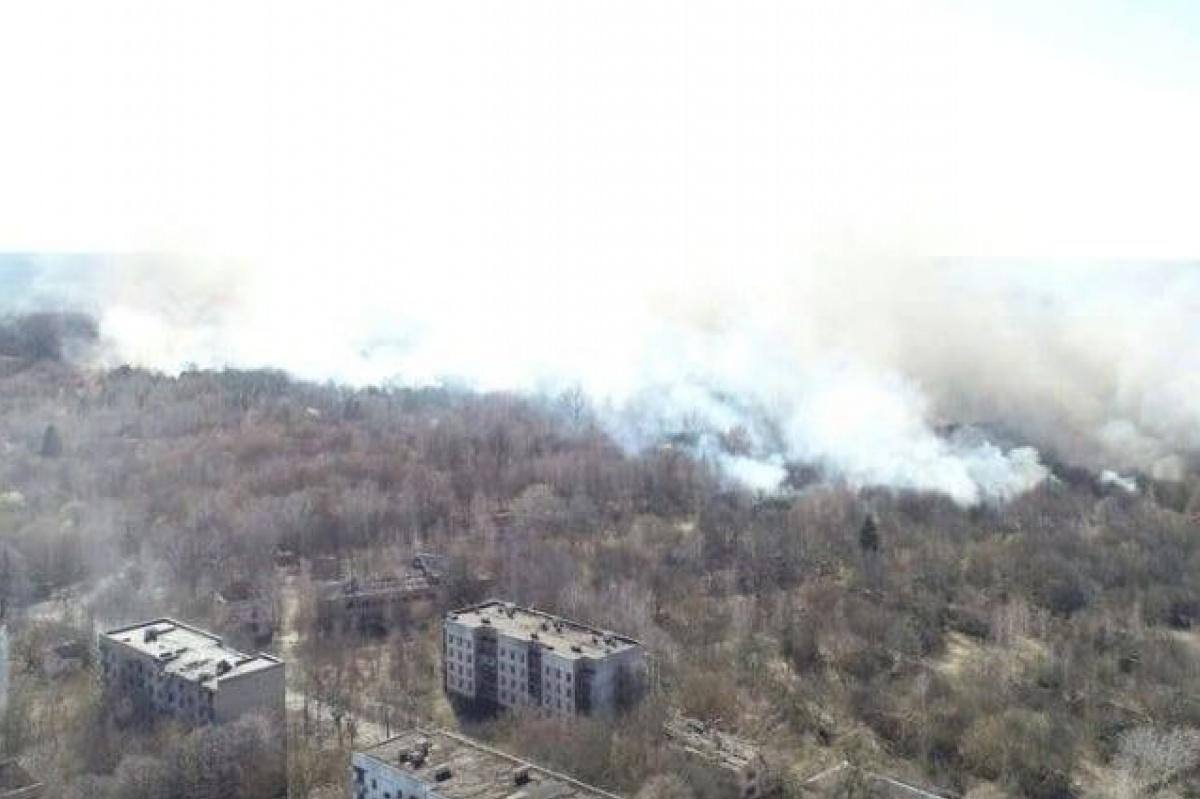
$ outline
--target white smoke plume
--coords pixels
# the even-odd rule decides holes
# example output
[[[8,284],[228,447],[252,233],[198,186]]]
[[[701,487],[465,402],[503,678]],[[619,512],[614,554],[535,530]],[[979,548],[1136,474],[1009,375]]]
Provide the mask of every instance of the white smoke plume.
[[[368,3],[194,3],[183,20],[165,3],[136,0],[119,4],[18,3],[0,28],[0,81],[12,119],[0,157],[0,243],[14,251],[234,253],[239,261],[113,258],[93,269],[62,259],[25,294],[68,296],[98,312],[111,361],[157,367],[275,365],[303,377],[352,383],[466,381],[480,388],[549,392],[578,384],[592,397],[616,439],[638,449],[678,434],[742,482],[770,490],[798,463],[853,484],[939,490],[965,504],[1006,498],[1040,482],[1055,461],[1171,479],[1191,471],[1200,442],[1200,274],[1192,264],[872,259],[937,254],[1190,257],[1200,250],[1190,194],[1200,180],[1196,15],[1126,3],[990,3],[988,11],[940,0],[538,2]],[[0,277],[0,305],[17,292]]]
[[[1161,478],[1180,478],[1200,445],[1200,356],[1190,344],[1200,333],[1200,274],[1185,264],[1047,264],[1027,262],[832,262],[779,274],[750,270],[724,283],[632,286],[626,278],[552,284],[545,273],[504,276],[473,286],[455,280],[351,266],[318,281],[261,268],[233,268],[169,259],[111,259],[91,272],[90,302],[99,311],[108,364],[128,362],[171,371],[186,367],[274,366],[310,379],[415,385],[452,381],[481,389],[552,393],[577,385],[592,399],[611,434],[632,450],[677,438],[718,463],[729,476],[756,489],[774,490],[787,481],[789,465],[804,465],[854,485],[937,491],[964,505],[1010,498],[1040,483],[1050,473],[1037,449],[1095,469],[1137,470]]]

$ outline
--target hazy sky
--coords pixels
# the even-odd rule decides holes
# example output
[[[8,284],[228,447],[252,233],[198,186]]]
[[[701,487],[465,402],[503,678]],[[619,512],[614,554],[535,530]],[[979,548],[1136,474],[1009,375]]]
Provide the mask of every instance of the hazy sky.
[[[166,2],[162,0],[71,3],[41,0],[0,9],[0,245],[9,250],[166,251],[234,253],[280,270],[361,261],[461,273],[535,274],[548,281],[565,271],[592,269],[635,281],[691,279],[735,270],[789,268],[809,253],[1092,255],[1195,255],[1200,249],[1189,196],[1200,183],[1200,9],[1185,0],[793,0],[779,3],[635,0],[511,2]]]
[[[770,484],[783,456],[815,460],[857,482],[939,488],[966,502],[1010,494],[1042,479],[1037,453],[937,435],[943,420],[994,422],[1091,464],[1177,475],[1200,445],[1200,281],[1194,264],[1139,266],[1146,258],[1200,255],[1194,196],[1200,181],[1200,6],[1163,0],[793,0],[781,3],[635,0],[272,2],[38,2],[0,8],[0,251],[117,253],[87,287],[116,358],[171,369],[186,363],[279,366],[316,379],[430,381],[446,375],[492,389],[578,382],[597,396],[637,405],[647,417],[698,415],[718,429],[767,416],[751,462],[731,464]],[[79,263],[59,258],[37,281],[44,294],[80,288]],[[932,255],[1026,257],[931,268]],[[1076,258],[1126,257],[1102,266]]]

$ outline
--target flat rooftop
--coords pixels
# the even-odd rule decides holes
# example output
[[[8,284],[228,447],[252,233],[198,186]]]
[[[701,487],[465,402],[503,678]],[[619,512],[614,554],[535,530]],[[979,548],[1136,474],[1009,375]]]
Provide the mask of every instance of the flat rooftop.
[[[665,732],[672,745],[706,761],[728,768],[741,770],[759,759],[760,752],[756,746],[747,740],[719,730],[712,725],[686,717],[676,717],[665,724]]]
[[[401,576],[388,575],[363,578],[352,578],[331,584],[325,587],[323,596],[328,599],[351,597],[384,596],[400,594],[423,593],[433,589],[433,584],[424,574],[409,573]]]
[[[262,671],[282,665],[281,659],[264,653],[249,655],[225,645],[221,637],[169,618],[162,618],[102,633],[106,638],[119,642],[155,659],[164,671],[190,681],[200,682],[216,691],[220,682],[254,672]]]
[[[521,607],[498,600],[490,600],[481,604],[448,613],[446,619],[471,628],[490,627],[507,636],[527,641],[536,641],[554,651],[556,655],[569,658],[587,657],[598,658],[640,647],[640,643],[633,639],[537,610]]]
[[[443,799],[504,799],[509,796],[524,799],[573,799],[577,797],[597,797],[601,799],[620,799],[616,795],[530,763],[471,739],[448,731],[413,729],[359,753],[392,769],[412,775],[421,781],[435,786],[437,795]],[[424,756],[413,758],[411,754],[425,751]],[[518,773],[528,778],[520,783]]]

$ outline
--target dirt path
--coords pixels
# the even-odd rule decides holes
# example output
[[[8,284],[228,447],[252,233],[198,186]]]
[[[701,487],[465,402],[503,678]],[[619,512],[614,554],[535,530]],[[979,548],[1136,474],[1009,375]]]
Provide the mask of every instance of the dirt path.
[[[334,709],[316,697],[306,696],[300,685],[300,663],[298,646],[300,639],[297,622],[301,599],[297,582],[294,577],[288,576],[282,585],[279,629],[276,635],[276,648],[280,655],[289,665],[287,673],[286,707],[291,715],[303,717],[307,711],[308,724],[315,726],[324,735],[333,740],[337,740],[338,718]],[[348,718],[344,715],[341,719],[341,727],[344,735],[352,723],[354,731],[354,745],[358,747],[369,746],[387,739],[389,731],[384,725],[368,719],[359,714]],[[393,726],[392,733],[397,732]]]

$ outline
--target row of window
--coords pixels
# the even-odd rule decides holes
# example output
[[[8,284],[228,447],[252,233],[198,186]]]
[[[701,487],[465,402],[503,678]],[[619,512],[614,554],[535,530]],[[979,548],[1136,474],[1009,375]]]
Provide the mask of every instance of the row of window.
[[[537,700],[530,697],[525,691],[517,690],[506,690],[502,687],[498,694],[501,705],[530,704],[537,704]],[[574,710],[572,702],[568,699],[564,700],[561,696],[557,697],[543,696],[541,701],[544,710],[549,710],[570,713]]]
[[[469,693],[473,693],[473,682],[469,676],[459,676],[452,673],[447,674],[447,682],[449,687]]]

